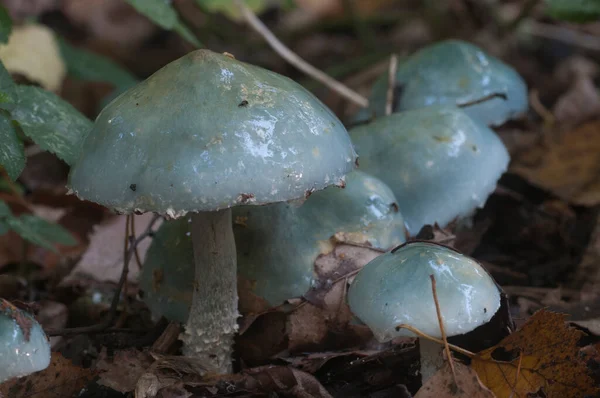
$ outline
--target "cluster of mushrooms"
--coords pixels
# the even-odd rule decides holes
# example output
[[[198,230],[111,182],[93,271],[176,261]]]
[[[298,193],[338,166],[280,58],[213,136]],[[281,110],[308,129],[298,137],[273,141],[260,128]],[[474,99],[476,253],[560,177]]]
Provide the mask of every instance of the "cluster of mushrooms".
[[[457,219],[465,219],[483,205],[510,161],[506,148],[490,128],[527,111],[526,85],[514,70],[471,44],[450,40],[424,48],[399,65],[396,75],[398,88],[392,115],[384,115],[387,81],[383,76],[373,87],[369,108],[356,115],[349,131],[327,107],[294,81],[275,73],[208,50],[197,50],[171,63],[111,102],[99,115],[69,175],[69,187],[79,198],[96,202],[121,213],[155,212],[173,220],[162,223],[148,252],[139,282],[146,302],[154,314],[187,324],[181,336],[184,355],[200,358],[208,369],[221,374],[232,371],[232,343],[237,330],[238,284],[271,308],[306,293],[314,282],[316,257],[332,251],[331,238],[388,251],[364,266],[351,283],[347,297],[351,311],[383,342],[411,333],[396,326],[407,323],[434,337],[441,337],[429,277],[434,274],[447,336],[464,334],[488,322],[500,307],[500,290],[488,273],[474,260],[436,243],[406,240],[428,224],[444,226]],[[443,362],[439,345],[420,339],[422,378],[430,377]],[[0,335],[12,323],[0,320]],[[1,374],[0,381],[19,374]]]

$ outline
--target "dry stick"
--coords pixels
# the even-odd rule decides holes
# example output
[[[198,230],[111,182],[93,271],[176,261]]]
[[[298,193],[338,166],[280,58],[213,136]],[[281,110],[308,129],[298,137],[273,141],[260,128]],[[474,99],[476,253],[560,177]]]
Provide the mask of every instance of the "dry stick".
[[[522,360],[523,354],[521,351],[519,354],[519,360],[515,377],[515,383],[513,388],[512,389],[511,394],[509,398],[511,398],[514,396],[516,387],[517,385],[520,374]]]
[[[397,54],[391,54],[388,72],[388,83],[385,112],[385,115],[391,115],[393,111],[393,106],[395,94],[396,76],[398,65],[398,58]]]
[[[410,331],[421,338],[427,339],[435,342],[442,345],[445,344],[443,340],[435,338],[431,336],[408,324],[402,324],[395,326],[396,330],[405,329]],[[478,355],[472,352],[455,345],[446,342],[449,348],[453,350],[470,358],[474,358]]]
[[[247,6],[243,0],[234,0],[246,21],[251,27],[265,39],[272,49],[288,62],[300,70],[339,94],[345,98],[365,108],[369,105],[368,99],[308,63],[301,58],[278,39]]]
[[[135,225],[135,215],[132,215],[131,218],[131,226],[130,224],[131,234],[132,238],[135,239],[136,238]],[[136,259],[136,263],[139,269],[141,270],[142,266],[141,258],[139,254],[138,248],[136,247],[134,251],[135,259]]]
[[[537,89],[532,89],[529,94],[529,101],[532,107],[539,116],[543,119],[544,123],[547,127],[555,124],[555,118],[552,112],[545,107],[542,103],[539,98],[539,94]]]
[[[439,304],[437,296],[436,283],[435,277],[432,273],[430,276],[432,288],[433,297],[436,309],[437,316],[442,337],[447,357],[448,362],[450,366],[454,381],[455,385],[458,386],[457,379],[452,357],[448,343],[444,327]]]
[[[45,333],[49,336],[61,336],[88,333],[100,332],[110,328],[116,318],[118,305],[120,301],[121,293],[126,282],[129,268],[129,263],[134,253],[135,249],[141,241],[153,235],[153,228],[156,223],[161,217],[158,215],[154,215],[154,216],[148,225],[145,231],[136,238],[131,240],[129,247],[125,255],[121,276],[111,303],[111,306],[109,310],[109,315],[106,320],[98,324],[84,327],[72,328],[67,329],[49,330]]]

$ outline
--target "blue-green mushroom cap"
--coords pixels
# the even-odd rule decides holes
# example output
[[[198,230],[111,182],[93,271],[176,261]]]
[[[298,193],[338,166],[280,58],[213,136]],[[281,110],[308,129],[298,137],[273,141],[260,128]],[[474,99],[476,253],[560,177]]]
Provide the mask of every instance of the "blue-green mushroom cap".
[[[463,110],[471,117],[487,125],[497,126],[526,112],[528,104],[527,89],[525,82],[513,68],[496,58],[489,55],[473,44],[456,40],[447,40],[426,47],[417,52],[400,64],[396,74],[397,95],[394,112],[442,104],[463,106]],[[388,78],[386,73],[374,84],[370,98],[370,106],[355,116],[356,122],[384,116],[387,94]]]
[[[395,328],[401,324],[408,324],[433,337],[442,337],[433,298],[430,274],[436,279],[436,290],[446,334],[452,336],[467,333],[489,321],[500,307],[500,292],[494,281],[489,275],[476,261],[453,250],[433,243],[416,241],[408,243],[401,247],[376,258],[361,269],[350,286],[348,293],[348,301],[351,311],[369,327],[380,342],[388,341],[398,336],[414,336],[409,330]]]
[[[99,203],[122,213],[151,211],[175,217],[191,211],[213,211],[242,204],[260,205],[303,197],[307,192],[342,183],[344,175],[353,169],[356,157],[346,130],[334,114],[309,92],[290,79],[267,70],[206,50],[197,50],[165,66],[147,79],[116,98],[99,115],[92,130],[85,138],[81,155],[70,170],[69,183],[71,190],[81,198]]]
[[[314,263],[318,255],[332,250],[331,236],[336,235],[345,242],[370,246],[385,250],[404,242],[406,233],[402,216],[399,211],[392,191],[380,180],[360,171],[348,173],[346,189],[331,187],[314,193],[301,205],[293,203],[279,203],[267,206],[242,206],[233,209],[239,278],[248,283],[239,283],[242,289],[250,287],[253,294],[265,300],[269,305],[276,306],[293,297],[300,297],[308,291],[314,276]],[[156,235],[148,252],[140,278],[140,285],[144,293],[144,300],[153,312],[181,322],[186,320],[191,299],[193,283],[193,254],[188,221],[184,218],[163,223]]]
[[[379,179],[360,171],[355,171],[348,175],[345,189],[331,187],[313,194],[300,207],[294,204],[282,203],[267,207],[241,207],[234,209],[233,214],[237,222],[234,228],[238,254],[238,274],[250,283],[255,294],[265,299],[272,305],[277,305],[290,298],[302,296],[310,288],[314,275],[314,263],[318,255],[327,253],[333,248],[329,238],[336,234],[341,240],[386,250],[404,241],[406,235],[403,217],[400,213],[393,192]]]
[[[29,314],[13,306],[4,300],[0,299],[0,383],[16,377],[21,377],[45,369],[49,364],[51,359],[49,342],[39,323]]]
[[[192,301],[194,284],[194,259],[189,217],[183,217],[176,220],[163,222],[155,234],[146,254],[142,270],[139,277],[139,283],[143,293],[143,300],[155,315],[164,316],[169,320],[186,323]]]
[[[493,191],[499,178],[507,168],[509,160],[508,152],[502,142],[489,127],[472,119],[459,109],[451,106],[436,106],[407,111],[376,119],[371,123],[351,129],[350,134],[361,159],[361,169],[381,179],[393,190],[410,234],[414,236],[424,225],[437,223],[443,227],[455,219],[468,216],[477,208],[482,206]]]

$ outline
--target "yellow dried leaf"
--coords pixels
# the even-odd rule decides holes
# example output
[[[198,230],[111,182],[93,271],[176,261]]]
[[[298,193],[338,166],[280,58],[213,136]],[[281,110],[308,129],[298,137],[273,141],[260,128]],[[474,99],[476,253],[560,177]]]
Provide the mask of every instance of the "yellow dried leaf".
[[[437,372],[425,382],[413,398],[437,398],[442,397],[465,398],[494,398],[494,394],[482,384],[474,370],[460,363],[456,362],[454,364],[456,375],[456,380],[455,380],[447,361],[443,368]]]
[[[0,46],[0,59],[8,71],[12,74],[18,74],[22,75],[32,82],[37,83],[47,90],[56,92],[61,88],[63,80],[66,74],[66,67],[62,59],[56,38],[51,30],[43,25],[35,24],[30,24],[16,27],[12,32],[6,45]]]
[[[534,146],[514,159],[511,171],[521,176],[533,184],[548,190],[565,200],[578,205],[593,206],[600,203],[600,119],[584,124],[573,130],[562,134],[556,138],[549,138],[543,146]]]
[[[584,333],[567,325],[565,321],[566,315],[540,310],[531,317],[520,330],[505,338],[496,346],[480,352],[472,362],[472,367],[477,373],[482,382],[498,397],[526,398],[530,394],[543,390],[546,397],[571,398],[595,394],[598,390],[589,374],[586,365],[579,356],[579,348],[577,344]]]

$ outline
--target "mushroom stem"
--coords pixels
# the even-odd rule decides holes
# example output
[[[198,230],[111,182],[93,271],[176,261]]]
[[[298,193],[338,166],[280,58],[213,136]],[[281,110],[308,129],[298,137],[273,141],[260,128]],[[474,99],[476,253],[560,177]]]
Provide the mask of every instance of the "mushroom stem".
[[[230,373],[232,369],[231,358],[233,339],[237,329],[237,265],[235,241],[232,229],[232,218],[230,209],[211,212],[193,213],[191,228],[195,266],[195,278],[193,299],[185,331],[181,337],[184,344],[183,351],[185,356],[199,358],[213,372],[223,374]]]
[[[419,338],[420,367],[421,379],[423,384],[439,370],[443,367],[444,361],[443,352],[445,347],[436,342],[423,338]]]

